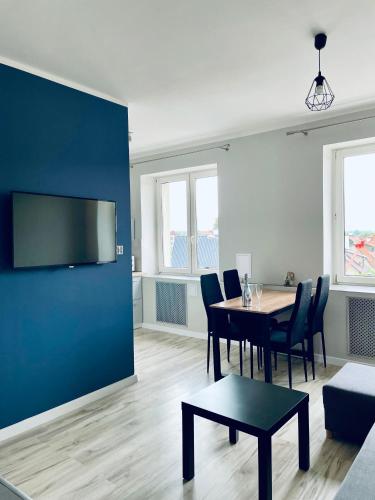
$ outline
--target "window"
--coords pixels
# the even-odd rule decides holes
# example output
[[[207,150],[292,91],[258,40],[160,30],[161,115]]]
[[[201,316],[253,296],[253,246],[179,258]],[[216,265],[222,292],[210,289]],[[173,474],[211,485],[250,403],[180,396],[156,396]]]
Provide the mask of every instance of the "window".
[[[157,178],[159,261],[159,271],[190,274],[200,274],[219,268],[218,202],[217,175],[216,170],[207,170],[191,173]]]
[[[334,222],[335,234],[333,249],[334,253],[335,271],[338,283],[375,284],[375,144],[339,150],[335,152],[335,192]]]

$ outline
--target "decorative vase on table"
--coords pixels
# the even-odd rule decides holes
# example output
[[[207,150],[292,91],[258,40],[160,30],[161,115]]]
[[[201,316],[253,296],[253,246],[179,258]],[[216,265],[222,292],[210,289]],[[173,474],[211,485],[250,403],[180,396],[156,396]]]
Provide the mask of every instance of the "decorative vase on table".
[[[248,276],[249,275],[245,274],[244,279],[244,285],[242,297],[242,303],[244,307],[248,307],[251,305],[252,299],[252,291],[250,283],[248,283]]]

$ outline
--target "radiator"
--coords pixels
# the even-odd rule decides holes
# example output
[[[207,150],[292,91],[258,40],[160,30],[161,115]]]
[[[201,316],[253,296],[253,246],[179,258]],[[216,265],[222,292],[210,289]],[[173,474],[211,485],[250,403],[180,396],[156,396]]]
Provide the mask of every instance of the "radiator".
[[[348,342],[348,353],[354,355],[365,357],[375,357],[375,299],[348,297],[347,300],[347,320]]]
[[[187,285],[184,283],[179,283],[164,281],[156,281],[156,320],[160,322],[187,326]]]

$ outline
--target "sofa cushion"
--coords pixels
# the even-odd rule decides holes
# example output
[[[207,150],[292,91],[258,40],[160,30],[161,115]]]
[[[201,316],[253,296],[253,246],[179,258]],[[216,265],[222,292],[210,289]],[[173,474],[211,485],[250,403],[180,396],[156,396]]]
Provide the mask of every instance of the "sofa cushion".
[[[0,477],[0,500],[31,500],[30,497],[29,497],[21,492],[14,486],[10,483],[4,479]]]
[[[373,426],[368,435],[359,453],[353,463],[340,488],[334,500],[363,500],[375,498],[375,426]]]
[[[366,437],[375,421],[375,367],[366,365],[351,363],[347,363],[323,388],[323,400],[325,411],[325,419],[326,429],[352,440],[362,442]]]
[[[346,363],[330,380],[325,387],[333,388],[336,390],[340,390],[365,396],[366,397],[375,398],[375,367],[368,365],[356,363]]]

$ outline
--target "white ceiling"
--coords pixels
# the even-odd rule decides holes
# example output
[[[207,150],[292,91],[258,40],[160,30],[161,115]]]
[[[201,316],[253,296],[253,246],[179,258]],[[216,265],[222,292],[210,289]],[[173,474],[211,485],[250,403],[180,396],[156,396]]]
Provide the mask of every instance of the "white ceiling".
[[[130,127],[133,132],[132,153],[137,155],[173,147],[239,135],[315,119],[375,103],[375,0],[88,0],[0,0],[0,56],[16,61],[93,89],[129,103]],[[322,69],[337,97],[331,111],[313,114],[305,108],[304,99],[317,69],[317,53],[313,47],[313,34],[320,30],[328,34],[327,46],[322,53]]]

